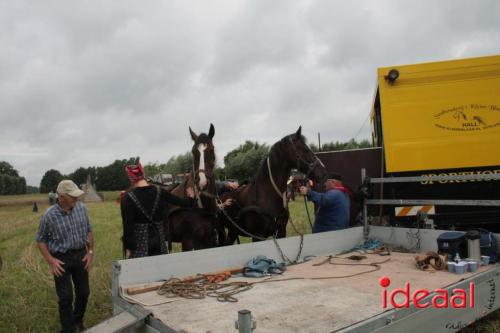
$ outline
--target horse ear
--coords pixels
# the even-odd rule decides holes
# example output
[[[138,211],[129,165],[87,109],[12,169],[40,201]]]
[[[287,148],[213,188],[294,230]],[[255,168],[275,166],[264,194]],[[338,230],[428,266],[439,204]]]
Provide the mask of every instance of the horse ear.
[[[192,139],[194,141],[196,141],[198,137],[198,135],[192,131],[191,127],[189,127],[189,131]]]
[[[296,133],[295,134],[296,138],[299,139],[301,138],[301,125],[300,125]]]
[[[213,124],[210,124],[210,127],[208,135],[211,139],[213,138],[215,134],[215,130]]]

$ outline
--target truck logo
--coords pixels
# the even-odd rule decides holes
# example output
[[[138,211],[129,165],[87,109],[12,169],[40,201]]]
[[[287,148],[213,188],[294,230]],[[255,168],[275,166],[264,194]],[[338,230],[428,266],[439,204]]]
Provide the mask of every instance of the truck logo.
[[[500,106],[492,104],[491,105],[470,103],[452,107],[451,108],[442,110],[434,115],[434,126],[440,129],[450,131],[482,131],[491,129],[500,126]]]

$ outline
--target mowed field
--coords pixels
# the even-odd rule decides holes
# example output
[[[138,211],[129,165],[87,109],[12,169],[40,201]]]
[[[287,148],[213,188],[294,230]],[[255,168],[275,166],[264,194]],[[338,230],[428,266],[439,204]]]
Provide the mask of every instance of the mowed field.
[[[34,240],[41,215],[48,207],[47,195],[36,194],[20,196],[0,196],[0,255],[3,261],[3,266],[0,272],[0,332],[57,332],[59,328],[56,297],[52,277],[48,270],[48,266],[40,254]],[[111,262],[122,258],[120,237],[122,232],[119,206],[116,202],[118,192],[104,192],[105,203],[87,203],[95,240],[95,257],[90,276],[91,294],[86,314],[86,324],[90,327],[111,316],[112,312],[111,295]],[[298,196],[297,201],[290,204],[291,216],[300,233],[311,233],[302,198]],[[497,311],[472,327],[465,328],[464,332],[500,332],[500,312]],[[37,202],[38,212],[32,212],[33,202]],[[296,235],[295,231],[289,225],[288,235]],[[177,244],[173,251],[180,251]]]

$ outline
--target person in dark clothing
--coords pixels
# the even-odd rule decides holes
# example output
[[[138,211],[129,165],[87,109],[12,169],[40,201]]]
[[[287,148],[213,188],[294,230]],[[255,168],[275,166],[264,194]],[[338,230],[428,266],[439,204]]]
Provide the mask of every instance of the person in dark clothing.
[[[303,195],[307,195],[307,198],[317,204],[318,208],[315,222],[313,228],[313,233],[344,229],[349,227],[350,211],[350,204],[349,191],[343,186],[339,175],[332,173],[328,175],[328,177],[324,184],[326,189],[326,193],[321,193],[314,191],[308,186],[300,186],[300,193]]]
[[[84,194],[72,180],[63,180],[58,185],[57,190],[58,198],[56,204],[50,206],[42,216],[36,238],[39,250],[49,265],[54,277],[56,291],[58,298],[59,315],[62,329],[61,333],[72,333],[77,329],[81,332],[86,329],[83,320],[90,292],[88,272],[91,266],[93,258],[93,237],[86,208],[78,198]],[[73,307],[73,284],[75,297],[74,308]]]
[[[125,170],[131,182],[132,189],[125,194],[121,201],[121,212],[123,227],[123,242],[126,258],[134,258],[164,254],[168,253],[162,221],[169,203],[182,207],[193,207],[195,203],[194,199],[194,191],[191,187],[186,190],[189,198],[185,199],[175,196],[160,187],[149,185],[145,179],[145,175],[141,164],[126,166]]]

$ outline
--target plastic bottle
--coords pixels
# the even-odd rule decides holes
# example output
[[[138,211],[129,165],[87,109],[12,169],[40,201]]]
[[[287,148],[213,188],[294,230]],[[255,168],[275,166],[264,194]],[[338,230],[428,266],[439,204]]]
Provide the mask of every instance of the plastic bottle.
[[[458,253],[457,252],[454,259],[455,263],[459,264],[457,263],[459,263],[461,259]]]

